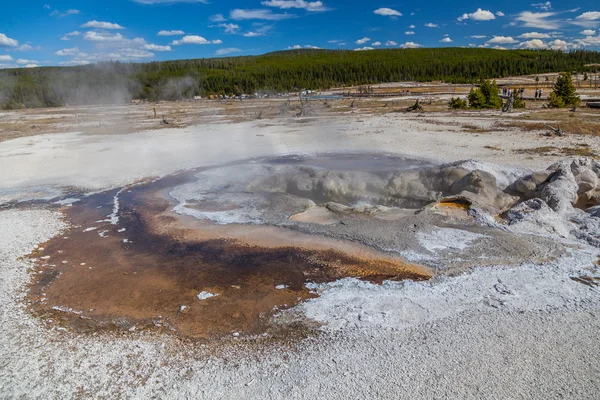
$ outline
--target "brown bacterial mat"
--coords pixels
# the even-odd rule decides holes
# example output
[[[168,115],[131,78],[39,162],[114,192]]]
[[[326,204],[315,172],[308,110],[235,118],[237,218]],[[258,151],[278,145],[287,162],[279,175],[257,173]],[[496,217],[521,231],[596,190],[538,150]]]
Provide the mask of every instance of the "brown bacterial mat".
[[[423,280],[432,276],[426,267],[406,264],[400,260],[370,253],[350,253],[335,247],[295,246],[292,239],[287,245],[263,246],[229,237],[218,237],[218,232],[205,237],[167,214],[172,204],[158,193],[186,179],[180,175],[123,190],[119,197],[120,209],[118,224],[113,224],[105,217],[112,212],[114,191],[89,196],[63,210],[72,229],[52,239],[32,255],[40,265],[29,293],[33,312],[46,320],[83,332],[94,332],[100,330],[135,331],[150,329],[162,330],[190,338],[211,339],[237,335],[255,335],[272,331],[271,318],[276,312],[317,296],[305,287],[307,282],[323,283],[346,277],[356,277],[375,282],[406,279]]]

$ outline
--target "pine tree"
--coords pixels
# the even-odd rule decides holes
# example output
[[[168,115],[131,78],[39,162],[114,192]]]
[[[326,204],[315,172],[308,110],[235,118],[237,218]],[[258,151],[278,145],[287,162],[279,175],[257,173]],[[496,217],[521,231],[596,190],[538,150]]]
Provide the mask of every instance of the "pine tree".
[[[568,73],[561,73],[558,78],[549,97],[550,101],[548,106],[558,108],[568,106],[577,106],[580,102],[580,97],[576,93],[576,89],[573,83],[571,73],[567,72]]]

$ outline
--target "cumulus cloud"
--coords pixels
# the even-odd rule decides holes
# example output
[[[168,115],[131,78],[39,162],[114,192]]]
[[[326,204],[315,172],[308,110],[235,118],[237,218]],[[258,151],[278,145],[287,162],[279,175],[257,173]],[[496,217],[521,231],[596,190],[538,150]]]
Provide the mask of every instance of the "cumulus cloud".
[[[305,48],[308,49],[320,49],[319,47],[311,45],[295,45],[285,48],[288,50],[296,50]]]
[[[4,62],[11,61],[14,59],[9,55],[0,55],[0,61]]]
[[[413,42],[407,42],[401,45],[400,46],[400,47],[406,49],[413,48],[417,48],[422,47],[421,45]]]
[[[595,30],[587,29],[580,32],[583,35],[587,36],[591,36],[595,34],[596,32]]]
[[[214,53],[217,55],[225,55],[234,53],[238,53],[242,51],[241,49],[237,48],[222,48],[224,49],[219,49]]]
[[[68,48],[60,50],[56,52],[55,51],[55,55],[60,56],[72,56],[76,55],[80,53],[79,49],[75,47],[76,48]]]
[[[416,33],[413,31],[405,31],[404,34],[407,35],[413,35]]]
[[[547,11],[553,8],[550,1],[546,1],[548,2],[544,2],[532,4],[530,5],[532,6],[539,9]]]
[[[220,23],[218,26],[225,29],[225,33],[234,33],[240,29],[241,29],[239,25],[231,23]]]
[[[86,28],[109,29],[114,30],[126,29],[124,27],[120,25],[115,23],[99,21],[93,20],[94,21],[89,21],[81,26],[81,27]]]
[[[370,45],[372,46],[377,47],[382,45],[382,43],[378,41],[374,42]]]
[[[217,14],[212,16],[209,18],[212,22],[222,22],[226,21],[226,18],[221,14]]]
[[[488,10],[483,10],[479,7],[476,12],[470,13],[466,13],[462,15],[462,16],[458,18],[458,21],[470,20],[479,21],[484,21],[493,20],[495,19],[495,15],[491,12]]]
[[[96,42],[115,42],[122,41],[125,37],[119,33],[114,34],[102,33],[93,31],[89,31],[85,33],[84,38],[86,40]]]
[[[450,37],[446,37],[441,40],[439,41],[442,43],[452,43],[453,41]]]
[[[354,51],[365,51],[374,50],[374,48],[373,47],[365,46],[366,47],[358,48],[354,49]]]
[[[206,39],[203,37],[195,35],[188,35],[181,38],[183,39],[178,40],[174,40],[171,44],[172,45],[195,44],[199,45],[214,44],[220,44],[223,42],[220,40],[214,40],[210,41]]]
[[[547,48],[547,46],[542,40],[538,39],[533,39],[521,43],[520,42],[519,47],[527,49],[543,49]]]
[[[366,37],[361,38],[363,39],[359,39],[355,41],[355,44],[360,45],[362,45],[369,42],[370,40],[370,38]]]
[[[184,31],[180,30],[160,30],[157,35],[160,36],[171,36],[184,35],[185,33]]]
[[[526,33],[522,34],[519,36],[517,37],[524,39],[546,39],[552,37],[548,34],[535,32],[529,32],[531,33]]]
[[[290,14],[286,13],[280,14],[274,13],[268,9],[245,10],[243,9],[235,9],[230,12],[230,18],[236,20],[250,20],[254,19],[275,21],[287,19],[296,17],[296,14]]]
[[[556,39],[556,40],[549,42],[549,47],[553,49],[558,50],[566,51],[570,47],[568,43],[567,42],[562,40]]]
[[[53,11],[50,15],[52,16],[65,17],[71,15],[76,15],[81,14],[81,11],[76,9],[70,9],[62,13],[61,12],[57,10]]]
[[[267,1],[262,1],[261,4],[265,6],[271,7],[275,7],[281,9],[302,9],[313,12],[324,11],[328,10],[325,6],[322,1],[315,1],[293,0],[269,0]]]
[[[397,42],[393,41],[389,40],[391,41],[387,41],[385,45],[388,46],[397,46]]]
[[[427,23],[423,25],[426,27],[433,28],[437,28],[438,26],[437,24],[431,23]]]
[[[156,51],[160,52],[171,51],[172,49],[170,46],[166,45],[146,44],[143,47],[144,49],[152,51]]]
[[[501,11],[497,11],[496,14],[496,16],[500,17],[504,17],[506,15]]]
[[[494,37],[485,43],[489,45],[494,44],[509,44],[518,43],[518,41],[511,37],[499,36],[492,36]]]
[[[397,17],[402,16],[402,13],[396,10],[390,8],[384,7],[385,8],[380,8],[375,10],[374,13],[375,14],[382,16]]]
[[[554,12],[537,12],[523,11],[516,17],[516,21],[520,23],[525,27],[537,28],[542,29],[549,29],[547,30],[557,29],[561,26],[561,22],[555,19],[550,19],[558,14]]]
[[[481,39],[488,37],[485,35],[473,35],[471,36],[470,37],[470,38]]]
[[[64,35],[61,39],[62,41],[66,41],[70,40],[70,38],[75,36],[79,36],[82,34],[78,31],[75,31],[68,33]]]
[[[7,37],[5,34],[1,33],[0,34],[0,47],[16,47],[20,44],[19,43],[17,40]]]

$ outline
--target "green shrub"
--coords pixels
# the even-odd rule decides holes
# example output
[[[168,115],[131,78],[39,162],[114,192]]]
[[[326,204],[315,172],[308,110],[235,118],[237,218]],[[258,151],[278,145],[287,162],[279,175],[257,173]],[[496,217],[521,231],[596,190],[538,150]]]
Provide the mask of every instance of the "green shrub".
[[[479,88],[471,90],[468,97],[469,103],[469,107],[475,109],[498,109],[502,107],[502,101],[499,95],[498,87],[495,81],[484,80],[486,81],[481,81]]]
[[[468,105],[467,101],[458,97],[456,98],[452,97],[448,104],[448,107],[452,109],[467,109]]]
[[[549,97],[549,106],[555,108],[559,108],[567,106],[578,106],[580,102],[580,97],[576,93],[576,89],[572,81],[571,73],[561,73],[558,78]]]

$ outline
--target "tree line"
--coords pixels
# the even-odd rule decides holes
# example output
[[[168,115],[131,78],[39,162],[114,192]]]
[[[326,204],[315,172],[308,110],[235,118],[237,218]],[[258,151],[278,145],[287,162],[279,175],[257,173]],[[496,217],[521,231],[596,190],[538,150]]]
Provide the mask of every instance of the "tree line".
[[[585,64],[600,64],[600,52],[579,50],[568,52],[546,50],[506,50],[459,48],[422,48],[418,49],[387,49],[367,51],[325,50],[301,50],[274,52],[259,56],[182,60],[142,63],[107,62],[83,66],[0,70],[0,107],[7,108],[59,106],[69,104],[120,103],[136,98],[152,101],[184,99],[199,95],[270,93],[370,84],[401,81],[441,81],[451,83],[477,83],[484,79],[565,71],[586,72]]]

